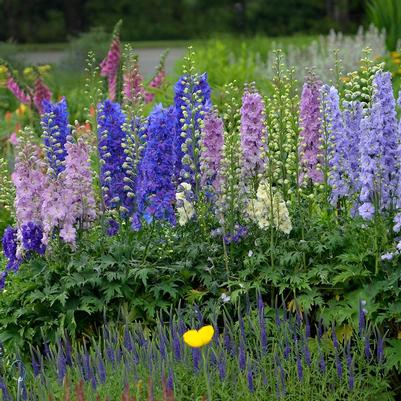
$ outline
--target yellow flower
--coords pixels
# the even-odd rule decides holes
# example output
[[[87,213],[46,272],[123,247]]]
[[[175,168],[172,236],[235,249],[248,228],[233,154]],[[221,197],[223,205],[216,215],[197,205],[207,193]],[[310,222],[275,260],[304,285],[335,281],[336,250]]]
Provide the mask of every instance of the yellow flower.
[[[16,111],[17,116],[20,117],[24,115],[27,109],[27,106],[26,105],[21,103],[17,110]]]
[[[183,339],[185,343],[189,346],[193,348],[199,348],[203,346],[208,344],[212,340],[214,333],[214,329],[212,325],[207,325],[198,330],[189,330],[183,334]]]
[[[4,65],[0,65],[0,75],[3,74],[5,74],[8,70],[6,66]]]
[[[45,73],[51,70],[51,66],[47,64],[48,65],[42,65],[38,67],[39,72],[41,73]]]
[[[401,57],[401,54],[400,53],[396,51],[391,51],[393,52],[390,52],[391,57],[393,58],[397,58]]]
[[[394,60],[393,58],[393,63],[398,65],[401,64],[401,59],[399,58],[395,58]]]
[[[26,67],[23,71],[24,76],[30,76],[33,72],[33,68],[31,67]]]

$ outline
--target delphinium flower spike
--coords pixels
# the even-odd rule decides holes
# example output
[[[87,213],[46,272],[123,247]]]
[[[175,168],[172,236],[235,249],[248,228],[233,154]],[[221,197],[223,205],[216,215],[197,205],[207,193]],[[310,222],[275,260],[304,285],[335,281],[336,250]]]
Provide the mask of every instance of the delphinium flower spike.
[[[299,179],[300,183],[309,178],[314,183],[321,183],[323,180],[323,174],[321,170],[320,142],[321,128],[320,99],[320,89],[322,84],[313,73],[307,77],[303,87],[300,104],[300,128],[301,126],[299,151],[300,155],[301,171]]]
[[[125,135],[122,127],[125,121],[125,117],[118,103],[113,103],[109,99],[98,105],[97,111],[98,131],[98,150],[101,164],[100,171],[100,180],[103,196],[104,206],[109,209],[114,209],[125,203],[126,191],[124,191],[124,180],[125,174],[123,169],[123,165],[125,161],[125,154],[122,145]]]
[[[173,204],[175,197],[175,187],[173,182],[174,166],[173,141],[172,133],[175,127],[175,113],[173,108],[164,109],[161,105],[156,105],[149,118],[147,147],[144,150],[142,158],[138,166],[138,175],[137,194],[138,210],[141,216],[149,223],[154,220],[163,220],[168,222],[174,226],[176,222],[173,208]]]
[[[65,146],[67,139],[71,132],[69,125],[69,115],[65,98],[63,98],[59,103],[52,103],[46,100],[43,103],[43,113],[41,119],[41,124],[43,132],[43,137],[48,163],[55,175],[64,170],[64,162],[66,155],[66,150]]]
[[[246,87],[242,98],[240,131],[241,143],[241,183],[242,189],[245,193],[250,192],[252,193],[256,191],[257,187],[255,180],[263,172],[265,163],[263,159],[265,152],[261,152],[264,145],[263,140],[266,134],[265,117],[265,106],[263,98],[257,91],[254,84],[252,84]]]
[[[189,53],[185,60],[184,73],[179,79],[175,86],[174,106],[176,117],[176,123],[174,141],[175,163],[175,178],[178,183],[185,182],[190,184],[194,191],[197,196],[200,188],[200,160],[199,160],[201,132],[201,126],[205,111],[210,108],[210,102],[211,90],[208,83],[206,73],[200,75],[196,73],[193,61],[193,51],[189,47]]]

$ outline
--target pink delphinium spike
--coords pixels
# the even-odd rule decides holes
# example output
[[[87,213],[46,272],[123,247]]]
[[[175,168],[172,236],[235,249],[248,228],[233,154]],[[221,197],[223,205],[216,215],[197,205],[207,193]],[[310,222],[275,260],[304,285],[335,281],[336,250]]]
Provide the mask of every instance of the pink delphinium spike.
[[[120,65],[121,53],[121,46],[119,34],[119,30],[121,25],[121,20],[116,25],[114,29],[112,41],[108,52],[105,58],[100,65],[100,72],[101,76],[107,77],[108,81],[109,91],[109,99],[113,101],[115,100],[117,91],[117,81],[118,73]]]
[[[7,87],[14,95],[17,99],[19,101],[24,104],[29,105],[30,105],[32,101],[31,96],[22,89],[12,75],[9,75],[8,79],[7,80]]]
[[[39,75],[35,81],[34,93],[33,98],[34,104],[37,110],[41,115],[43,111],[43,101],[45,100],[50,101],[52,97],[52,93],[48,87],[43,81]]]

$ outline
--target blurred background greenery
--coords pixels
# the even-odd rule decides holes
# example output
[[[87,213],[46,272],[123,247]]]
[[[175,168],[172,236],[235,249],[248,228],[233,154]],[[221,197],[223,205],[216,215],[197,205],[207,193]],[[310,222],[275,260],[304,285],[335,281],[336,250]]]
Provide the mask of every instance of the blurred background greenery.
[[[2,11],[0,15],[0,40],[24,43],[64,42],[81,33],[89,31],[94,27],[101,27],[110,32],[117,19],[124,17],[122,36],[129,41],[147,40],[208,38],[222,33],[252,35],[284,36],[297,33],[324,34],[331,28],[349,33],[355,32],[358,26],[367,22],[365,0],[112,0],[0,0]]]

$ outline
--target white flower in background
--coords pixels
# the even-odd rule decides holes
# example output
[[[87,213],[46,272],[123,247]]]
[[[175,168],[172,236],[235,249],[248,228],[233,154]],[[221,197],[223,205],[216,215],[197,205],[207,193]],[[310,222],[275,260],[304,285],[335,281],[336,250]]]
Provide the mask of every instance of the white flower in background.
[[[176,194],[176,199],[177,205],[176,209],[178,216],[178,222],[180,226],[184,226],[195,214],[195,210],[193,204],[188,199],[192,193],[191,185],[185,182],[179,185],[179,190]]]
[[[225,293],[223,293],[220,298],[224,304],[225,303],[226,303],[230,302],[231,298],[230,296]]]

